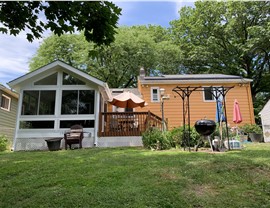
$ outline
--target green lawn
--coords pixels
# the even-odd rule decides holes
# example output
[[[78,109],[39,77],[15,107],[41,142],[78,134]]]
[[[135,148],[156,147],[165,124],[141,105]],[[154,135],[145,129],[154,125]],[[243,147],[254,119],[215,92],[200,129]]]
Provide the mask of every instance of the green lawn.
[[[213,154],[205,152],[184,152],[180,150],[162,151],[152,151],[139,148],[99,148],[75,150],[64,150],[53,152],[45,151],[23,152],[8,152],[0,153],[0,207],[6,208],[11,207],[84,207],[192,207],[196,208],[223,207],[235,207],[239,208],[246,207],[270,207],[270,144],[259,143],[246,145],[244,150]]]

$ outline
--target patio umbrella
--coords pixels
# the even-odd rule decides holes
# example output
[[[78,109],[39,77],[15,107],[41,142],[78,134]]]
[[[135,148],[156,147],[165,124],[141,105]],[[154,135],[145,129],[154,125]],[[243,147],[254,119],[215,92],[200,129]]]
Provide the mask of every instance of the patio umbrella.
[[[237,124],[242,122],[242,116],[240,110],[239,104],[237,100],[235,99],[234,103],[233,114],[233,122]]]
[[[234,103],[233,114],[233,122],[236,124],[238,124],[242,122],[242,116],[240,110],[239,104],[237,100],[235,99]],[[236,132],[238,136],[238,128],[236,125]]]
[[[124,92],[112,98],[114,99],[109,103],[118,107],[125,108],[134,108],[139,107],[137,106],[144,107],[146,105],[145,101],[131,92],[127,91],[128,92]]]

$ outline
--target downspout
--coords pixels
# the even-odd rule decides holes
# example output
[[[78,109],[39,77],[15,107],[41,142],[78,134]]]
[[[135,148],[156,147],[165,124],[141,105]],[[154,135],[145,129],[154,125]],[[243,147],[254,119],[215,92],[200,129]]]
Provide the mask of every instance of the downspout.
[[[94,136],[94,146],[97,146],[98,144],[98,135],[99,121],[100,105],[100,94],[98,90],[96,90],[95,93],[95,101],[96,99],[95,104],[95,121]]]
[[[16,120],[16,124],[14,136],[13,141],[13,146],[11,150],[14,151],[16,151],[16,145],[18,134],[19,127],[20,121],[19,119],[21,114],[22,104],[22,99],[23,95],[22,97],[23,93],[22,95],[23,91],[21,90],[20,90],[18,102],[17,113]]]

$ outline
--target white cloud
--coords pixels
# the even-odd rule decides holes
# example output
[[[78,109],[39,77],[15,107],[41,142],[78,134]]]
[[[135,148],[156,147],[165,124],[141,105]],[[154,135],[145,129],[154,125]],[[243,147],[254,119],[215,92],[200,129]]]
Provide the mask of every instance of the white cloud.
[[[16,36],[5,34],[0,33],[0,83],[5,84],[10,81],[29,72],[29,67],[28,67],[30,59],[33,57],[44,38],[38,39],[34,39],[33,42],[28,42],[26,34],[28,29],[25,31],[20,33]],[[40,13],[38,18],[42,21],[46,20],[44,13]],[[50,32],[47,30],[43,32],[43,37],[48,37]]]
[[[21,32],[19,35],[15,36],[4,34],[0,34],[0,83],[5,84],[10,81],[29,72],[28,64],[30,60],[35,53],[43,39],[36,39],[32,42],[27,41],[25,32]]]
[[[176,4],[175,9],[175,11],[178,18],[179,16],[179,11],[182,7],[187,6],[195,7],[194,6],[194,2],[196,1],[192,0],[185,0],[183,1],[175,1]]]

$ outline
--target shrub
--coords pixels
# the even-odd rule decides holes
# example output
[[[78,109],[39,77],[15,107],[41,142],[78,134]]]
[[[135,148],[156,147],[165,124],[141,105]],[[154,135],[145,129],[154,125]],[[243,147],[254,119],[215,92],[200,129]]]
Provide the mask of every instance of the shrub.
[[[175,148],[178,147],[182,146],[183,136],[183,127],[179,127],[172,129],[170,132],[170,136],[171,146]]]
[[[159,150],[170,149],[171,147],[170,137],[170,133],[168,132],[163,132],[160,130],[156,128],[149,128],[143,133],[142,138],[143,143],[144,147],[150,149]]]
[[[242,130],[245,134],[254,133],[261,134],[262,132],[262,130],[260,126],[256,124],[246,124],[240,127],[241,132]]]
[[[183,140],[184,128],[183,126],[172,129],[171,131],[166,131],[162,132],[162,131],[156,128],[150,128],[145,131],[142,136],[142,139],[144,147],[150,149],[158,150],[162,150],[179,147],[188,146],[188,142]],[[196,131],[194,127],[190,127],[190,138],[189,145],[192,146],[198,145],[198,143],[202,141],[201,140],[200,136]],[[185,128],[186,132],[186,140],[188,137],[188,127]]]
[[[201,139],[201,137],[197,132],[195,128],[196,127],[190,127],[190,136],[189,145],[190,147],[193,146],[197,145],[198,143]],[[185,137],[186,141],[183,140],[184,130],[184,126],[180,126],[182,127],[178,127],[175,131],[177,131],[180,138],[179,139],[181,146],[188,146],[188,126],[185,127]]]
[[[198,143],[201,139],[201,138],[200,134],[196,131],[195,127],[190,127],[190,146],[194,146],[198,144]]]
[[[7,137],[4,135],[0,135],[0,151],[5,151],[7,149],[8,141]]]

